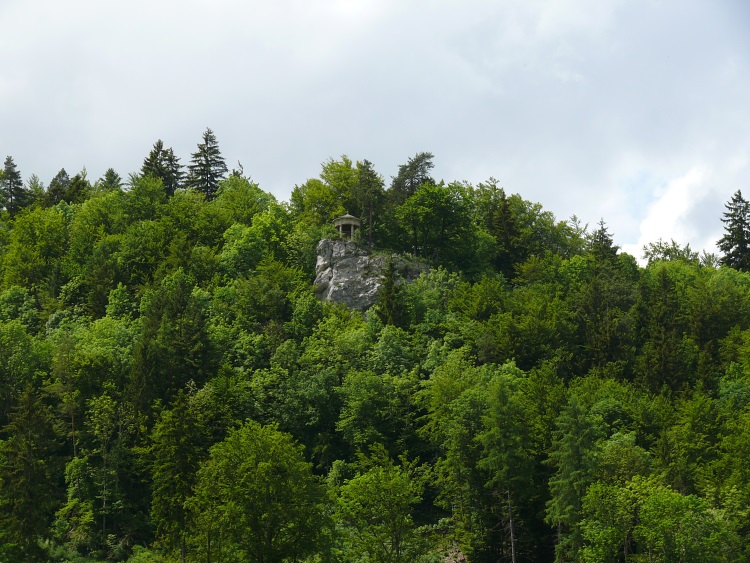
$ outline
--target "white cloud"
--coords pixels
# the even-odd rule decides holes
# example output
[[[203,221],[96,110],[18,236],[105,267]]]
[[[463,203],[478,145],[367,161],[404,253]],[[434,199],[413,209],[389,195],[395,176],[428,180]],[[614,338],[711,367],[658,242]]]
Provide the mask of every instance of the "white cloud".
[[[648,207],[645,217],[640,221],[638,239],[636,243],[622,246],[624,250],[640,259],[643,253],[643,247],[648,243],[657,241],[661,239],[667,242],[673,239],[683,245],[688,242],[695,239],[696,233],[687,220],[690,214],[712,191],[706,179],[710,176],[710,170],[702,165],[696,165],[681,176],[673,179],[662,186],[653,194],[655,199]]]

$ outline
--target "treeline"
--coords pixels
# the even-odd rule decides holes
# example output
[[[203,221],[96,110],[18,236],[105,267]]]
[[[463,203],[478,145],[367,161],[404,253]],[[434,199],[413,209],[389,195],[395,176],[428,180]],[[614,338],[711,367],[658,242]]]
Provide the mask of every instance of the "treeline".
[[[507,193],[493,180],[475,185],[431,179],[432,154],[419,153],[396,171],[388,186],[369,161],[327,160],[319,176],[295,187],[288,204],[263,191],[240,169],[228,172],[212,132],[207,130],[186,172],[161,140],[126,182],[113,169],[91,184],[84,171],[69,179],[62,171],[46,188],[34,175],[24,184],[9,156],[0,183],[4,210],[0,219],[0,561],[456,561],[464,555],[468,561],[743,561],[750,558],[750,468],[750,275],[674,243],[655,242],[644,249],[647,267],[619,250],[603,222],[591,230],[574,219],[560,222],[539,205]],[[379,303],[364,315],[315,299],[312,289],[317,241],[334,233],[330,221],[346,211],[361,218],[360,244],[417,255],[433,267],[412,284],[389,284]],[[730,234],[741,229],[734,199],[726,215],[725,259],[741,246]]]

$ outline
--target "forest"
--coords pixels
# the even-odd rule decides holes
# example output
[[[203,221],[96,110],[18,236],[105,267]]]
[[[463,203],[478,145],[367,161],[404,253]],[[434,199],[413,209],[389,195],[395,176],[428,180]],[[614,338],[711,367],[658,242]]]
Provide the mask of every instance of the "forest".
[[[750,206],[738,190],[727,203],[719,257],[660,239],[644,247],[642,259],[621,252],[605,222],[585,226],[575,217],[563,220],[490,179],[475,185],[433,179],[433,154],[417,152],[386,181],[371,162],[342,156],[324,161],[319,175],[295,186],[287,203],[262,190],[240,166],[230,170],[209,128],[186,165],[159,139],[136,172],[123,176],[111,168],[97,180],[62,170],[46,184],[33,174],[24,180],[12,157],[6,157],[0,183],[0,562],[423,562],[717,562],[750,560]],[[332,219],[346,212],[362,219],[357,243],[375,253],[409,255],[431,267],[414,282],[402,283],[386,272],[378,303],[364,313],[315,298],[313,283],[318,241],[337,236]]]

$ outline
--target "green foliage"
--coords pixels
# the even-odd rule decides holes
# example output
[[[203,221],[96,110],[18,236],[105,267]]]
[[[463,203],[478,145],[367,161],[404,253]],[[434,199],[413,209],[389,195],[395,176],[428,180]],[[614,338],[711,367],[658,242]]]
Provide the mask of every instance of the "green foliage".
[[[584,500],[584,507],[587,517],[582,524],[586,545],[582,551],[581,561],[618,561],[622,555],[626,560],[639,561],[683,561],[687,562],[712,561],[734,561],[737,556],[737,537],[721,512],[711,510],[705,500],[690,495],[684,496],[653,480],[637,477],[623,486],[615,486],[598,484],[591,487]]]
[[[421,185],[427,183],[435,184],[429,173],[434,166],[432,160],[434,157],[432,153],[426,152],[419,152],[414,157],[410,157],[406,163],[399,166],[398,173],[393,179],[388,195],[395,205],[399,205],[414,194]]]
[[[290,197],[290,207],[294,217],[313,226],[320,226],[331,223],[334,218],[345,213],[345,209],[334,188],[320,180],[315,178],[307,180],[304,184],[294,187]]]
[[[20,321],[30,333],[35,333],[39,326],[39,314],[32,296],[28,290],[24,287],[12,285],[0,293],[0,321],[5,322],[16,320]]]
[[[399,458],[400,464],[395,464],[383,447],[374,448],[371,457],[360,457],[357,474],[342,485],[337,492],[336,508],[334,517],[343,536],[342,556],[346,561],[405,562],[416,561],[429,550],[429,544],[414,524],[412,513],[414,505],[420,502],[424,484],[424,475],[416,460],[410,462],[404,457]]]
[[[192,154],[191,162],[188,166],[188,174],[186,180],[186,186],[203,193],[208,202],[215,198],[220,182],[227,175],[227,167],[220,151],[216,137],[211,129],[207,128],[202,137],[203,142],[198,144],[197,151]]]
[[[202,386],[216,370],[215,358],[207,330],[209,295],[204,291],[196,287],[192,277],[179,269],[163,279],[158,288],[145,292],[141,301],[140,311],[142,322],[142,330],[135,343],[133,353],[133,367],[128,384],[130,397],[136,407],[145,413],[156,398],[169,403],[188,382]]]
[[[6,286],[19,285],[27,288],[36,294],[43,293],[55,296],[61,286],[61,263],[66,250],[68,235],[68,222],[62,207],[46,208],[33,207],[24,211],[15,219],[8,246],[4,253],[4,282]]]
[[[292,560],[317,553],[323,548],[320,530],[326,526],[325,495],[321,480],[312,474],[310,464],[304,461],[302,450],[289,435],[278,431],[276,427],[247,422],[210,450],[210,456],[199,470],[194,494],[187,503],[192,515],[191,540],[197,551],[209,560],[255,561],[259,562]]]
[[[411,196],[406,199],[396,210],[396,218],[404,225],[409,241],[407,249],[416,255],[427,259],[455,264],[460,263],[467,248],[472,248],[474,235],[471,218],[469,197],[463,184],[454,183],[447,186],[430,183],[422,183]]]
[[[151,151],[144,161],[141,170],[141,176],[146,177],[151,177],[161,180],[164,190],[167,196],[173,196],[178,188],[180,188],[183,176],[182,167],[179,163],[179,159],[174,154],[172,148],[165,148],[162,140],[158,139],[154,145]]]
[[[66,201],[67,191],[70,184],[70,178],[63,167],[50,182],[45,195],[45,203],[49,206],[53,206],[63,201]]]
[[[188,513],[185,503],[192,494],[201,455],[201,442],[204,437],[201,426],[189,404],[189,398],[183,393],[179,393],[170,410],[163,411],[152,432],[152,451],[153,458],[151,516],[156,529],[156,536],[167,549],[179,549],[183,561],[186,557],[188,534]]]
[[[634,302],[633,280],[625,264],[618,254],[610,234],[602,220],[598,229],[591,234],[585,276],[576,296],[577,337],[583,351],[578,362],[578,369],[583,372],[593,368],[598,369],[619,371],[624,369],[630,360],[631,342],[631,320],[628,313]]]
[[[357,163],[357,172],[358,176],[357,183],[353,189],[353,199],[359,216],[366,220],[368,227],[368,242],[371,247],[373,246],[373,225],[374,215],[379,215],[380,209],[385,200],[384,183],[382,177],[375,171],[371,162],[365,160]]]
[[[276,201],[272,195],[261,190],[258,185],[243,177],[231,175],[220,182],[216,198],[213,203],[232,223],[237,223],[248,226],[252,224],[255,215],[270,208]]]
[[[55,486],[57,465],[55,461],[56,445],[53,416],[49,407],[43,404],[31,385],[27,385],[21,395],[8,423],[2,430],[2,434],[8,437],[5,442],[0,442],[0,546],[8,560],[33,562],[44,557],[38,541],[48,535],[50,521],[57,501]]]
[[[606,428],[601,416],[587,411],[583,405],[573,397],[559,417],[550,455],[550,461],[556,471],[549,482],[551,497],[547,505],[547,521],[558,529],[558,542],[556,546],[556,561],[578,558],[583,541],[579,524],[582,517],[582,500],[588,488],[594,480],[599,454],[599,441],[606,436]]]
[[[725,235],[718,241],[717,245],[724,255],[721,259],[721,264],[743,271],[750,271],[750,205],[742,196],[741,191],[737,190],[729,202],[725,206],[727,210],[721,220],[725,226]]]
[[[343,154],[340,161],[329,159],[323,163],[320,178],[333,192],[338,200],[341,201],[344,208],[347,212],[353,211],[352,207],[355,205],[355,196],[356,192],[359,187],[359,168],[354,166],[350,158]]]
[[[24,187],[21,174],[17,169],[12,157],[8,156],[5,161],[2,173],[0,176],[0,207],[4,207],[11,217],[15,216],[19,211],[31,203],[31,192]]]
[[[108,168],[103,176],[99,181],[99,186],[98,186],[101,191],[118,191],[122,189],[122,179],[120,175],[112,168]]]
[[[97,529],[94,512],[94,498],[93,485],[90,478],[89,462],[88,457],[73,457],[67,464],[65,471],[65,480],[67,487],[67,501],[56,514],[54,528],[58,541],[74,551],[81,552],[89,552],[94,549],[96,543]]]
[[[375,444],[387,444],[387,450],[392,453],[413,450],[418,441],[415,434],[416,424],[416,414],[410,398],[418,388],[419,381],[408,375],[396,376],[389,374],[377,375],[370,372],[351,371],[347,375],[338,390],[342,399],[341,414],[336,426],[353,451],[367,451]]]
[[[125,561],[223,560],[228,561],[438,561],[463,555],[470,561],[738,561],[750,558],[750,469],[750,277],[739,262],[746,211],[739,191],[726,209],[723,265],[672,241],[646,244],[644,267],[619,249],[603,221],[590,230],[575,218],[560,222],[540,205],[505,191],[494,178],[477,185],[431,179],[432,154],[420,153],[399,168],[388,191],[372,163],[343,156],[323,162],[319,176],[295,187],[289,203],[281,203],[238,170],[227,173],[210,129],[192,160],[190,189],[180,189],[180,161],[159,141],[127,185],[112,168],[91,187],[84,171],[71,178],[62,169],[47,188],[32,174],[24,188],[10,158],[0,177],[0,339],[0,560]],[[346,211],[363,220],[358,242],[367,240],[385,267],[378,304],[364,314],[318,300],[312,288],[320,239],[337,236],[331,220]],[[401,268],[412,260],[397,251],[419,255],[421,275],[411,282]],[[28,199],[8,201],[8,186]]]
[[[273,203],[270,208],[255,215],[251,226],[245,226],[235,222],[224,234],[225,244],[219,259],[222,266],[227,275],[232,279],[247,275],[255,269],[263,259],[283,260],[286,256],[284,245],[285,237],[288,230],[289,221],[284,209]]]
[[[20,320],[12,320],[5,322],[0,322],[0,375],[0,423],[5,423],[22,391],[29,386],[35,388],[39,385],[40,375],[49,364],[49,355],[47,346],[34,338]]]
[[[649,243],[644,246],[644,253],[643,257],[647,260],[649,264],[657,260],[670,261],[677,261],[679,260],[688,262],[697,263],[699,258],[698,253],[691,250],[689,244],[684,247],[682,247],[672,239],[668,243],[660,239],[654,243]]]

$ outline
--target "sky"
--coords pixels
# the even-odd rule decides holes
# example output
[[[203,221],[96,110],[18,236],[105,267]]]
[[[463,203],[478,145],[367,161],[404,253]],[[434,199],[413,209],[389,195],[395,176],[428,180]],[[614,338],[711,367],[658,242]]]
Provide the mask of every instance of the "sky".
[[[724,205],[738,189],[750,191],[750,2],[739,0],[193,0],[0,0],[0,157],[11,155],[25,179],[36,173],[46,184],[62,167],[72,175],[85,167],[91,181],[112,167],[124,178],[138,169],[158,138],[187,164],[207,126],[213,130],[230,169],[240,161],[246,173],[280,200],[287,200],[294,186],[319,175],[323,161],[346,154],[354,160],[369,159],[388,182],[406,160],[422,150],[434,153],[434,178],[476,184],[493,176],[506,191],[540,204],[560,221],[575,215],[593,228],[603,218],[621,249],[641,258],[643,245],[661,239],[712,252],[723,231]]]

